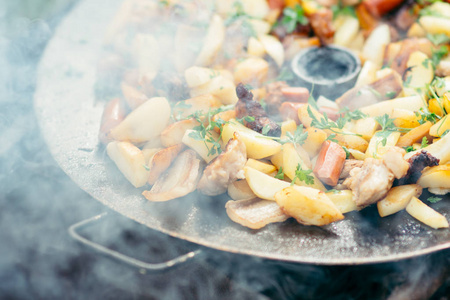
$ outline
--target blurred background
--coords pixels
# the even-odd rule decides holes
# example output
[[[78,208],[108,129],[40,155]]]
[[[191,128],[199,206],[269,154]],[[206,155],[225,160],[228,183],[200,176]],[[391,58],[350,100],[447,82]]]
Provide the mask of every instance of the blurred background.
[[[33,108],[33,96],[36,80],[36,69],[41,56],[59,23],[79,1],[73,0],[2,0],[0,4],[0,299],[388,299],[450,299],[449,250],[396,263],[361,266],[338,267],[291,264],[226,253],[204,248],[201,256],[173,269],[157,272],[149,272],[106,257],[74,241],[66,231],[70,225],[103,212],[108,212],[107,219],[86,229],[83,234],[104,245],[149,262],[160,262],[199,248],[199,246],[171,238],[135,223],[111,211],[77,187],[60,169],[50,154],[40,132]]]

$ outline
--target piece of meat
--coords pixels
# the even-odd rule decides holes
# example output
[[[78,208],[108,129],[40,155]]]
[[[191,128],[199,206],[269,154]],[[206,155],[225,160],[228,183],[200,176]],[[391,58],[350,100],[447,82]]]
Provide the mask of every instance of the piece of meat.
[[[283,100],[294,102],[307,103],[309,98],[309,91],[307,88],[303,87],[294,87],[288,86],[290,87],[283,87],[281,88],[281,92],[283,96]]]
[[[271,223],[279,222],[283,222],[289,218],[282,210],[276,202],[267,200],[263,200],[258,198],[234,201],[228,201],[225,206],[227,213],[231,220],[246,227],[253,229],[259,229]]]
[[[407,173],[409,169],[409,163],[403,158],[406,152],[403,148],[397,147],[391,147],[383,157],[383,160],[388,169],[392,172],[397,179],[404,177]]]
[[[347,159],[346,161],[345,159],[344,165],[341,172],[339,179],[345,179],[349,177],[350,175],[351,170],[358,167],[359,168],[361,168],[364,162],[365,161],[353,159]]]
[[[401,7],[395,17],[395,25],[399,28],[404,31],[407,31],[411,26],[417,20],[418,16],[418,15],[414,10],[413,5],[406,5],[402,7]]]
[[[254,121],[250,122],[244,120],[244,125],[249,128],[257,132],[262,133],[264,127],[268,126],[269,129],[267,133],[268,136],[281,136],[281,127],[267,116],[267,114],[259,102],[253,100],[253,95],[241,82],[236,88],[236,92],[239,99],[235,106],[236,113],[236,117],[241,119],[247,117],[245,116],[250,116],[254,118]]]
[[[439,165],[439,159],[430,154],[427,151],[423,150],[408,159],[409,169],[407,173],[404,177],[399,179],[398,183],[399,185],[412,184],[416,183],[420,177],[424,168]]]
[[[309,16],[309,20],[312,28],[315,34],[320,40],[322,45],[328,45],[333,42],[335,30],[333,24],[333,12],[328,8],[323,8],[315,12]]]
[[[338,182],[338,180],[346,158],[346,154],[342,147],[338,144],[334,142],[330,141],[325,141],[322,145],[321,149],[318,156],[317,161],[314,168],[314,174],[324,183],[331,186],[335,186]]]
[[[354,168],[350,173],[351,177],[347,178],[343,183],[352,190],[353,199],[358,207],[361,208],[377,202],[385,197],[387,193],[392,186],[394,180],[394,176],[384,163],[383,160],[371,158],[367,158],[361,168]]]
[[[283,101],[283,96],[282,89],[288,87],[290,87],[283,81],[278,81],[270,83],[266,87],[266,92],[265,101],[268,113],[271,114],[277,114],[280,107]]]
[[[223,152],[213,160],[210,163],[205,169],[197,187],[199,191],[206,195],[214,196],[226,192],[229,183],[230,183],[238,178],[244,167],[247,160],[246,147],[243,141],[239,139],[239,135],[236,132],[233,138],[227,144],[224,152]]]

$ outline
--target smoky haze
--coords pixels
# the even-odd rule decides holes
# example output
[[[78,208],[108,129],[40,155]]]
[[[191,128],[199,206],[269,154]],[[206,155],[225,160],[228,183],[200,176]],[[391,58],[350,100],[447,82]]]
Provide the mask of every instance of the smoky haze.
[[[157,263],[198,248],[199,246],[167,237],[114,213],[84,192],[65,175],[53,159],[42,137],[33,108],[33,94],[35,89],[37,64],[57,25],[77,1],[30,1],[0,1],[0,299],[273,299],[381,299],[391,295],[391,299],[424,299],[435,293],[434,299],[446,299],[449,293],[448,267],[449,263],[446,252],[397,263],[358,267],[325,267],[277,262],[205,249],[201,257],[171,270],[160,272],[149,272],[112,260],[73,241],[66,231],[71,224],[106,211],[109,215],[104,222],[87,228],[81,233],[100,243],[148,262]]]

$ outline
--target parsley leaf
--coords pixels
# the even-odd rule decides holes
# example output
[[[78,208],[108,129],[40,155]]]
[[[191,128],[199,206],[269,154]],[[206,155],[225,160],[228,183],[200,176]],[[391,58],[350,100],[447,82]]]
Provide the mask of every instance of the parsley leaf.
[[[275,178],[282,180],[284,179],[284,174],[283,169],[281,166],[280,168],[275,176]]]
[[[338,5],[333,5],[332,4],[331,9],[333,13],[333,18],[335,19],[340,15],[344,15],[351,16],[355,18],[357,18],[357,15],[355,10],[353,6],[347,6],[342,4],[342,0],[341,2],[340,0]]]
[[[379,123],[382,128],[382,131],[393,131],[397,130],[397,128],[394,123],[394,119],[389,118],[389,116],[388,114],[384,114],[384,115],[376,117],[375,116],[375,120]]]
[[[438,65],[442,58],[448,54],[448,48],[445,46],[441,46],[440,48],[436,49],[437,50],[432,49],[432,53],[431,60],[433,64],[436,67]]]
[[[421,148],[424,148],[428,146],[428,141],[426,137],[424,136],[421,142]]]
[[[296,4],[294,8],[288,7],[286,7],[283,11],[283,18],[281,19],[281,23],[286,29],[288,33],[290,33],[294,32],[297,27],[298,24],[303,25],[307,25],[309,21],[305,14],[304,10],[302,6],[298,4]]]
[[[415,115],[421,118],[417,121],[421,124],[423,124],[429,121],[433,123],[436,123],[440,118],[439,116],[434,113],[430,112],[427,107],[426,110],[422,108],[420,108],[420,110],[415,112]]]
[[[442,198],[433,196],[429,197],[428,197],[427,201],[429,201],[431,203],[436,203],[442,200]]]
[[[448,43],[450,40],[450,39],[447,35],[442,33],[440,34],[429,34],[429,33],[425,36],[436,46],[437,46],[441,44]]]
[[[408,147],[403,147],[407,153],[414,151],[414,147],[412,146],[406,146]]]
[[[298,164],[295,173],[295,175],[291,183],[291,187],[292,186],[294,185],[296,180],[302,181],[306,183],[307,185],[311,185],[314,184],[314,177],[311,175],[310,174],[314,171],[310,170],[303,170],[300,165],[301,164]]]

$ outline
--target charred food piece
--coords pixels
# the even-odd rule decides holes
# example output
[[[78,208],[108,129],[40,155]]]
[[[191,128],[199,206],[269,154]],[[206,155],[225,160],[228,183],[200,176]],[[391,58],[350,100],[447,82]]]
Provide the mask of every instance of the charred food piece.
[[[352,190],[354,202],[360,208],[362,208],[378,201],[385,197],[387,193],[392,186],[394,179],[394,175],[386,166],[383,161],[379,159],[367,158],[361,168],[354,168],[350,173],[351,177],[347,178],[343,183]]]
[[[408,161],[410,167],[406,175],[398,181],[399,185],[412,184],[416,183],[420,177],[424,168],[429,167],[435,166],[439,165],[439,159],[430,154],[427,151],[423,150],[422,151],[409,158]]]
[[[205,169],[197,187],[199,191],[206,195],[214,196],[226,192],[229,183],[236,180],[239,176],[239,174],[243,169],[247,160],[246,147],[243,141],[239,139],[238,133],[235,133],[234,138],[229,141],[224,152],[223,152],[210,163]]]
[[[236,117],[241,119],[247,116],[253,117],[255,119],[250,122],[244,120],[245,126],[257,132],[262,133],[264,127],[268,128],[267,136],[275,136],[279,137],[281,134],[281,127],[267,116],[267,114],[259,102],[253,100],[253,95],[241,82],[236,88],[236,94],[239,99],[235,107],[236,113]]]

